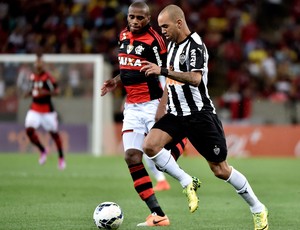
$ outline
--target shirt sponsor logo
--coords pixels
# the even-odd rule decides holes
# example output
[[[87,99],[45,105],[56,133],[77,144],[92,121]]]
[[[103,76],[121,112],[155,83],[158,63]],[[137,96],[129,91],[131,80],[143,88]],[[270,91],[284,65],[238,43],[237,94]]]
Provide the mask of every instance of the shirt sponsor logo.
[[[140,59],[131,58],[125,57],[119,57],[119,64],[125,66],[142,66],[141,61]]]
[[[184,85],[184,83],[178,81],[168,78],[166,80],[166,84],[171,85]]]
[[[43,82],[41,81],[36,81],[33,83],[33,87],[36,88],[42,88],[43,86]]]
[[[196,65],[196,50],[194,49],[193,48],[190,52],[190,65],[193,67],[197,66]]]
[[[157,63],[158,66],[162,66],[162,62],[159,54],[157,46],[154,46],[153,49],[155,57],[156,57]]]

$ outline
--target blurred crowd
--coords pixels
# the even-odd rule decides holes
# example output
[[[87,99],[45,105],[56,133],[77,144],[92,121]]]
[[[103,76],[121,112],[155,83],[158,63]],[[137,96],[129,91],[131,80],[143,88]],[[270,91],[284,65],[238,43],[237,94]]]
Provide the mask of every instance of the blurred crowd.
[[[210,57],[209,65],[211,94],[215,98],[220,109],[225,109],[229,111],[231,120],[246,119],[251,115],[251,107],[254,99],[265,99],[281,103],[289,103],[294,106],[300,98],[300,0],[153,0],[146,3],[151,7],[152,17],[152,26],[159,30],[156,19],[161,9],[168,4],[176,4],[182,7],[186,15],[190,28],[200,34],[207,46]],[[118,73],[117,50],[117,37],[120,30],[126,26],[126,16],[128,7],[132,1],[128,0],[16,0],[0,1],[0,54],[29,53],[38,53],[99,54],[104,54],[106,58],[113,66],[113,76]],[[5,78],[0,75],[0,100],[5,94]],[[124,93],[121,88],[115,92],[115,97],[123,97]],[[84,79],[84,73],[76,77]]]

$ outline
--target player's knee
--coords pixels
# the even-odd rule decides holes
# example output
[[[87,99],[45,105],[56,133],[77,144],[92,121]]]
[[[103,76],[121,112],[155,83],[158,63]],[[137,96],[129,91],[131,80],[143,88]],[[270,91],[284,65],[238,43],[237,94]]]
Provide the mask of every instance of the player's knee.
[[[215,176],[220,179],[225,179],[223,172],[220,170],[216,170],[214,171],[213,171]]]
[[[56,132],[51,131],[49,132],[50,134],[53,138],[56,138],[60,135]]]
[[[125,156],[125,160],[127,164],[127,165],[131,165],[141,163],[142,161],[142,154],[143,154],[140,150],[134,149],[128,149],[127,151],[126,149]]]
[[[155,151],[155,147],[151,141],[149,141],[145,140],[143,144],[143,150],[148,156],[152,156]]]
[[[34,133],[35,131],[35,129],[31,127],[27,127],[29,128],[26,128],[26,132],[27,136],[31,137]]]
[[[230,175],[230,171],[218,164],[214,164],[216,165],[211,166],[211,170],[212,170],[214,174],[217,178],[225,180],[228,179],[229,175]]]

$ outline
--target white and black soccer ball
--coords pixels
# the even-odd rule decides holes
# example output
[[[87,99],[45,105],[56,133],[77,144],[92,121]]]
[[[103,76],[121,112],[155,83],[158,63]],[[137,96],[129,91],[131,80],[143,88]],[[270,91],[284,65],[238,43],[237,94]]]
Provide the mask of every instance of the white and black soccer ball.
[[[98,205],[95,209],[94,214],[93,212],[93,217],[95,225],[100,229],[118,229],[122,223],[124,218],[124,216],[121,207],[117,204],[113,202],[103,202]]]

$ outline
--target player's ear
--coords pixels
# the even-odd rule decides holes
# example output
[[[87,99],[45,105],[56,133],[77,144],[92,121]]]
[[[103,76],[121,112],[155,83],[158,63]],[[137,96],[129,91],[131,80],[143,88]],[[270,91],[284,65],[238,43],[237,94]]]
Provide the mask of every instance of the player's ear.
[[[176,27],[179,29],[181,29],[182,25],[182,20],[180,19],[178,19],[176,23]]]

